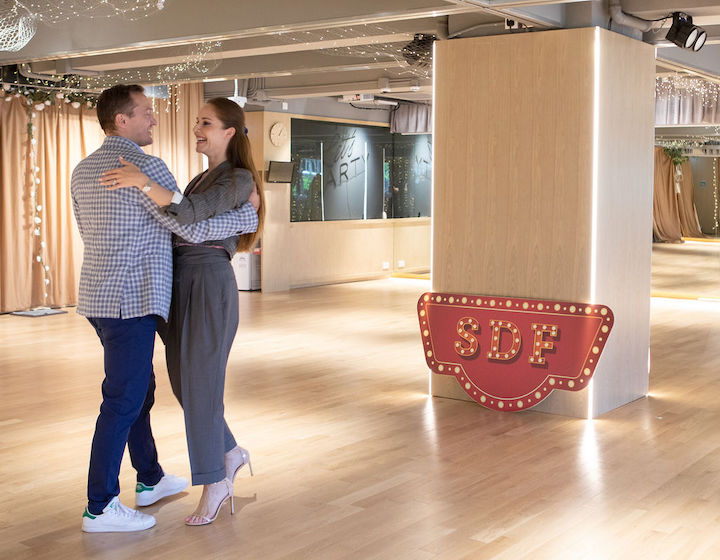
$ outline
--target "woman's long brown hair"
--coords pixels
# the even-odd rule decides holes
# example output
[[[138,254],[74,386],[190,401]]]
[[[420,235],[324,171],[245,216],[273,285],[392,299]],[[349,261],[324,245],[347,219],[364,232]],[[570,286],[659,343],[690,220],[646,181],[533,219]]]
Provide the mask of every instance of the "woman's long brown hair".
[[[258,217],[258,227],[256,232],[239,236],[238,252],[250,251],[258,240],[263,228],[265,216],[265,199],[263,185],[253,161],[251,147],[246,131],[245,111],[234,102],[226,98],[217,97],[208,100],[206,104],[211,105],[218,118],[222,122],[225,129],[234,127],[235,131],[228,144],[226,152],[226,158],[232,168],[244,168],[250,171],[255,182],[260,199],[260,205],[257,211]]]

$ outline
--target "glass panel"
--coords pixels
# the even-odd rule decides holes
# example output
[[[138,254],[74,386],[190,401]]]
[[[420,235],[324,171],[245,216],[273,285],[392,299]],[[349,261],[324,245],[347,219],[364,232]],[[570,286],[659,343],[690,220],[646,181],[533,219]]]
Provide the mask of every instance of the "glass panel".
[[[431,152],[431,135],[401,137],[391,134],[386,127],[353,125],[292,118],[291,150],[292,158],[298,165],[298,172],[291,189],[291,221],[362,219],[374,219],[387,217],[430,216]]]
[[[430,216],[432,171],[432,135],[406,135],[392,134],[393,139],[390,176],[392,187],[392,217],[411,217]]]

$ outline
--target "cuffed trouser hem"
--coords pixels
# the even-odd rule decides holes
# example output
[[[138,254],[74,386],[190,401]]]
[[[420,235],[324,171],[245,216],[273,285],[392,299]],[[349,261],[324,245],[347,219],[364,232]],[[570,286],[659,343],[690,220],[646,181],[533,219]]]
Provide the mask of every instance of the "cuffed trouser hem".
[[[220,481],[226,477],[226,473],[225,469],[221,469],[210,473],[198,473],[200,474],[192,473],[192,486],[201,485],[206,485],[215,483]]]

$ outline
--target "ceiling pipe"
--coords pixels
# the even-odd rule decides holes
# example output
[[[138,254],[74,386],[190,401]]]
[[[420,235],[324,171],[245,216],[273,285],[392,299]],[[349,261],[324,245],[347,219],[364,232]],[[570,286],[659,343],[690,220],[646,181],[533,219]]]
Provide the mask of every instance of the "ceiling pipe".
[[[456,31],[449,35],[449,38],[455,38],[466,33],[473,31],[484,29],[495,30],[500,29],[504,31],[505,29],[505,24],[500,22],[494,23],[484,23],[478,24]]]
[[[449,16],[446,15],[438,19],[436,31],[436,35],[439,40],[447,40],[449,37]]]
[[[41,80],[49,82],[59,82],[65,80],[64,76],[58,77],[54,75],[42,74],[37,74],[32,72],[30,68],[29,64],[22,63],[17,65],[18,71],[22,76],[26,78],[31,79]]]
[[[620,0],[609,0],[609,4],[608,6],[610,15],[613,21],[621,25],[622,25],[645,32],[652,30],[654,22],[637,17],[623,12]]]

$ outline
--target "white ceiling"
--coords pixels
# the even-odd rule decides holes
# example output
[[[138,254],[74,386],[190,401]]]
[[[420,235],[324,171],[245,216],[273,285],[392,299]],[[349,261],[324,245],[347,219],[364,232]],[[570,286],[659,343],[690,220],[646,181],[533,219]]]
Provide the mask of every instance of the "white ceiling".
[[[367,92],[400,99],[429,100],[431,93],[431,69],[408,66],[401,52],[417,32],[441,37],[463,37],[570,27],[608,26],[607,1],[495,0],[266,0],[256,3],[212,0],[166,0],[163,10],[139,20],[77,18],[53,25],[40,24],[34,38],[19,52],[0,52],[0,66],[26,63],[25,70],[38,74],[99,74],[97,78],[84,78],[84,87],[97,87],[98,80],[117,80],[155,83],[177,79],[259,79],[251,82],[251,94],[262,98],[285,99]],[[622,0],[623,11],[647,19],[661,18],[674,11],[684,11],[708,31],[708,43],[698,54],[681,50],[664,40],[669,21],[660,31],[634,35],[658,46],[658,58],[683,67],[691,67],[714,76],[720,76],[720,4],[699,0]],[[523,23],[527,29],[506,30],[506,17]],[[197,54],[204,48],[210,51],[202,57]],[[622,31],[616,23],[611,28]]]

